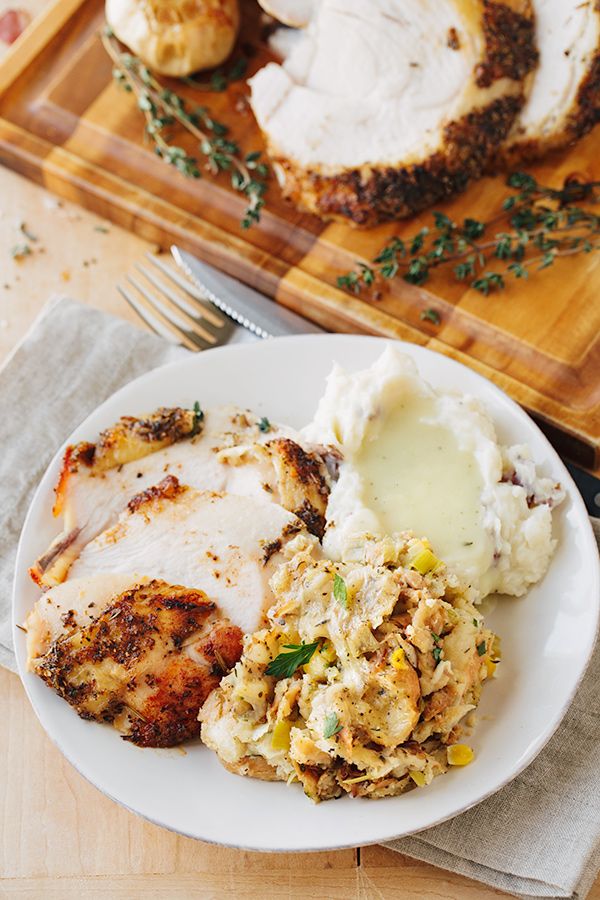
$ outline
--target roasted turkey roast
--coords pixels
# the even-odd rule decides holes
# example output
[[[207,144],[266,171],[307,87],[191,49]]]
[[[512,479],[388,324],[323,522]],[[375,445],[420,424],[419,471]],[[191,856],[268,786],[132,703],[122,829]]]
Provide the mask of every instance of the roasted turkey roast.
[[[407,216],[462,190],[483,171],[510,130],[523,105],[538,58],[531,0],[322,0],[312,5],[312,16],[282,63],[269,63],[251,79],[251,103],[285,195],[302,208],[326,218],[341,218],[363,226]],[[273,13],[290,5],[278,0],[263,4]]]
[[[500,159],[509,165],[515,165],[538,157],[549,150],[566,146],[590,130],[600,119],[600,3],[577,0],[534,0],[537,45],[540,53],[540,60],[529,96],[514,125],[500,154]]]

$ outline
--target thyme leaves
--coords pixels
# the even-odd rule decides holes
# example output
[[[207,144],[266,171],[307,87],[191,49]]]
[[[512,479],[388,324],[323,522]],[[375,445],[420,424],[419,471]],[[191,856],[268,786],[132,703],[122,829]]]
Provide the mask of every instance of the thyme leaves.
[[[512,191],[502,202],[500,211],[486,222],[467,217],[461,224],[440,211],[432,213],[433,222],[409,238],[391,237],[369,265],[358,261],[354,270],[339,276],[337,285],[356,295],[381,282],[399,277],[412,285],[425,285],[436,268],[451,268],[456,281],[467,282],[471,288],[486,296],[504,289],[509,279],[527,279],[531,273],[551,267],[558,258],[587,253],[600,249],[600,216],[590,208],[600,202],[600,182],[582,182],[567,178],[560,189],[543,186],[529,173],[515,172],[508,176],[507,185]],[[439,316],[426,314],[421,317],[439,325]]]
[[[245,198],[246,206],[241,221],[241,227],[246,229],[259,222],[270,173],[269,167],[262,161],[260,151],[244,155],[238,143],[230,137],[228,127],[214,118],[207,106],[197,106],[192,109],[181,95],[161,84],[144,63],[131,53],[123,52],[111,31],[107,28],[102,35],[102,42],[113,63],[113,78],[124,90],[135,95],[138,107],[146,119],[145,134],[153,144],[156,155],[188,178],[199,179],[205,170],[213,176],[223,172],[229,173],[231,186]],[[173,140],[177,130],[184,130],[193,136],[197,143],[197,156],[190,153]],[[243,75],[241,64],[212,85],[211,90],[225,90],[230,81],[240,79]],[[206,87],[196,82],[195,87]]]

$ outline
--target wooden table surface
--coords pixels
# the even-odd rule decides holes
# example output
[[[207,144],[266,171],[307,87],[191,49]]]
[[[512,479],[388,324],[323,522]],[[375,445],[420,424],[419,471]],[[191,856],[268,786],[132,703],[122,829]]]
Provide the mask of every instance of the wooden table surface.
[[[16,675],[0,669],[0,754],[4,775],[0,780],[1,839],[0,844],[0,897],[17,895],[51,900],[103,896],[114,898],[157,897],[223,897],[352,898],[446,898],[450,900],[484,900],[507,895],[379,847],[317,854],[259,854],[221,848],[178,836],[148,823],[105,798],[70,766],[41,730]],[[51,293],[60,292],[134,321],[133,315],[116,292],[115,284],[150,245],[80,209],[57,201],[51,194],[0,168],[0,360],[4,359],[28,328]],[[22,225],[38,239],[30,243],[33,253],[19,262],[12,259],[11,249],[25,240]],[[25,5],[33,12],[42,7],[45,0],[29,0]],[[600,900],[600,878],[589,899]],[[0,0],[0,12],[11,4]]]

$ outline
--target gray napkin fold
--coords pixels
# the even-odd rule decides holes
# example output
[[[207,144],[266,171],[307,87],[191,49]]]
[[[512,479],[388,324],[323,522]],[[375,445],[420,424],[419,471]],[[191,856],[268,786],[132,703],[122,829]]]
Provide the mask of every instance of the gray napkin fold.
[[[491,886],[525,898],[584,898],[589,892],[600,869],[600,641],[574,701],[560,727],[543,750],[521,775],[500,791],[479,805],[447,822],[415,835],[385,844],[391,849],[483,882]],[[596,536],[600,543],[600,531],[595,523]]]
[[[585,898],[600,867],[600,648],[599,646],[571,708],[559,730],[527,770],[499,793],[453,820],[419,834],[386,844],[394,850],[524,897]],[[101,402],[121,386],[146,371],[183,356],[186,352],[108,315],[63,298],[52,299],[0,373],[0,664],[15,670],[10,631],[10,603],[16,547],[22,523],[35,488],[55,452],[72,430]]]

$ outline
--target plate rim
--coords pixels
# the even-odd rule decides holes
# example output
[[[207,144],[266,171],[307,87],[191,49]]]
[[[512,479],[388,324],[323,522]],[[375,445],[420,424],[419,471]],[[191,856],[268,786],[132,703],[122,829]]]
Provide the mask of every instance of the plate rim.
[[[96,783],[91,775],[83,771],[76,760],[61,744],[57,735],[46,728],[44,711],[34,700],[29,688],[24,655],[19,649],[21,635],[17,627],[16,614],[20,565],[32,518],[39,504],[45,481],[75,434],[85,429],[90,419],[95,419],[107,406],[157,373],[186,366],[198,359],[200,354],[189,353],[179,358],[150,369],[123,385],[98,404],[71,432],[55,453],[45,469],[34,492],[25,517],[18,542],[11,601],[11,620],[18,674],[32,708],[46,735],[63,756],[84,779],[112,801],[148,822],[189,838],[218,846],[255,852],[290,853],[325,852],[387,842],[420,833],[450,820],[476,806],[507,786],[527,768],[545,747],[560,726],[571,705],[591,660],[600,631],[600,558],[596,552],[594,556],[593,575],[595,604],[595,623],[585,655],[581,659],[580,670],[566,699],[550,724],[543,729],[517,764],[501,782],[450,812],[439,816],[426,825],[366,841],[289,847],[261,846],[255,843],[230,842],[190,832],[166,823],[135,808]],[[443,360],[443,364],[466,372],[480,384],[485,392],[493,392],[529,428],[537,432],[553,462],[561,471],[561,481],[571,501],[577,508],[586,542],[597,551],[597,544],[584,501],[564,463],[537,424],[522,407],[504,391],[486,377],[455,359],[428,347],[399,340],[368,335],[323,333],[316,335],[296,335],[268,339],[268,343],[342,342],[358,340],[378,344],[383,349],[390,344],[413,358],[421,354]],[[263,341],[225,346],[210,349],[211,357],[259,348]]]

